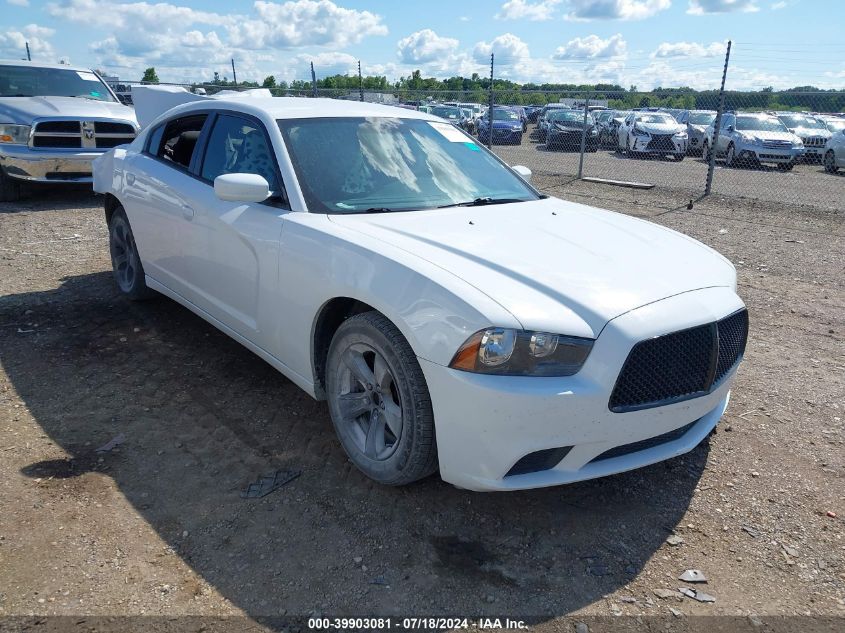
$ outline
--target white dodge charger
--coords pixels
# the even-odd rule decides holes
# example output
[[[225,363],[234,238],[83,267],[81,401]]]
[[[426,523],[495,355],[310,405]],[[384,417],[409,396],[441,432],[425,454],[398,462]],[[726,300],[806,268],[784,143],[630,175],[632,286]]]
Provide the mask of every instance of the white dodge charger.
[[[736,270],[723,256],[689,237],[642,220],[542,195],[529,184],[530,170],[508,166],[460,130],[429,114],[384,106],[333,100],[270,98],[206,99],[169,109],[147,125],[132,144],[111,150],[95,164],[95,189],[104,194],[115,280],[121,292],[135,300],[158,292],[172,298],[246,346],[314,397],[327,400],[336,435],[352,462],[371,479],[400,486],[439,471],[445,481],[472,490],[512,490],[554,485],[613,474],[689,452],[711,432],[728,405],[730,385],[745,349],[748,315],[736,291]]]

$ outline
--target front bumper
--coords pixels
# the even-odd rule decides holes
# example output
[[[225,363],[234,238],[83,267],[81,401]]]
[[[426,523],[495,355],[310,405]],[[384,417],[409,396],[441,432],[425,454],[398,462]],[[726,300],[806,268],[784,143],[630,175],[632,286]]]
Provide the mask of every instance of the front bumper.
[[[646,154],[659,155],[675,154],[676,155],[685,155],[687,151],[687,138],[676,138],[672,137],[670,142],[664,145],[661,143],[659,147],[655,147],[654,141],[656,137],[650,136],[632,136],[632,150],[638,153]]]
[[[0,148],[0,168],[11,178],[34,182],[63,182],[92,183],[92,161],[108,150],[34,150],[26,145],[2,144]]]
[[[522,129],[515,130],[498,128],[493,128],[493,143],[515,143],[521,141],[523,133]],[[485,141],[488,137],[489,131],[485,131],[480,134]]]
[[[420,359],[431,395],[434,410],[441,478],[460,487],[477,491],[515,490],[551,486],[614,474],[661,461],[690,451],[713,429],[727,406],[733,373],[728,374],[715,390],[704,396],[669,405],[621,413],[612,413],[607,405],[621,367],[634,345],[641,340],[723,318],[744,305],[730,288],[711,288],[681,294],[631,311],[609,322],[598,337],[585,365],[576,376],[557,378],[491,376],[461,372]],[[508,475],[511,468],[529,453],[563,447],[572,447],[559,463],[545,471]],[[606,459],[595,459],[610,449],[643,441],[688,426],[686,433],[670,441]]]
[[[804,156],[805,151],[803,148],[775,149],[767,148],[754,145],[740,146],[737,156],[741,159],[752,159],[757,162],[762,163],[789,163],[796,162]]]

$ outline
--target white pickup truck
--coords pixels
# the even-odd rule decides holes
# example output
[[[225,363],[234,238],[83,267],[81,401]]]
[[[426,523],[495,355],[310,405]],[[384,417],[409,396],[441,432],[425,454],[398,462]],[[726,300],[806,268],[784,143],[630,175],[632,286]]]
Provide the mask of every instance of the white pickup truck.
[[[133,141],[139,129],[133,109],[120,103],[116,96],[97,74],[88,69],[21,61],[0,61],[0,201],[15,201],[21,196],[21,184],[25,182],[35,183],[92,182],[91,162],[110,148]]]

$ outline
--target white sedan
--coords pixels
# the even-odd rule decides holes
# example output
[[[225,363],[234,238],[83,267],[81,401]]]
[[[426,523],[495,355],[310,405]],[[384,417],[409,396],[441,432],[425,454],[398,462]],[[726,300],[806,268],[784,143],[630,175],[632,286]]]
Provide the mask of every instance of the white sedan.
[[[688,139],[687,126],[679,124],[671,114],[661,112],[641,111],[636,111],[629,113],[617,130],[617,152],[625,151],[628,156],[652,155],[662,157],[667,155],[680,162],[686,156]]]
[[[339,441],[354,464],[370,478],[387,485],[407,484],[438,471],[445,481],[472,490],[507,490],[542,487],[598,477],[646,465],[690,451],[711,432],[727,407],[731,383],[745,347],[748,314],[736,292],[736,272],[729,260],[687,236],[638,219],[542,195],[529,184],[530,170],[506,165],[459,129],[429,114],[385,106],[334,100],[246,98],[199,101],[170,109],[150,123],[131,145],[115,149],[95,164],[95,189],[104,194],[115,280],[120,291],[134,300],[159,292],[180,303],[244,345],[314,397],[326,400]]]

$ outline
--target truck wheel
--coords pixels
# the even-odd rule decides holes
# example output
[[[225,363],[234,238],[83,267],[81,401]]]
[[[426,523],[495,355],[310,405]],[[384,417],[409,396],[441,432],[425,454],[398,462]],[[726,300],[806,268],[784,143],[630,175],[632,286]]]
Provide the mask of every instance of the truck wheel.
[[[824,167],[826,172],[831,173],[836,173],[838,169],[836,164],[835,155],[833,150],[828,150],[824,157]]]
[[[433,410],[426,382],[416,356],[399,330],[384,316],[374,311],[356,315],[343,322],[334,335],[329,351],[326,372],[326,384],[330,414],[338,437],[348,457],[366,476],[380,483],[395,486],[408,484],[434,473],[438,467]]]
[[[21,186],[19,182],[7,176],[4,171],[0,168],[0,202],[11,202],[18,201],[21,196]]]
[[[141,300],[153,297],[155,293],[146,286],[144,270],[139,256],[130,224],[123,208],[119,206],[114,210],[109,223],[109,247],[113,270],[113,274],[119,290],[131,300]]]

